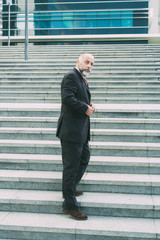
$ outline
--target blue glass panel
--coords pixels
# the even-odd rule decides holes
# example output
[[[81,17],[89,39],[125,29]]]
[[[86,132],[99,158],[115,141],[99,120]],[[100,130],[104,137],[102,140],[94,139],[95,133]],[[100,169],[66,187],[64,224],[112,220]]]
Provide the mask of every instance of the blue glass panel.
[[[83,20],[75,20],[74,23],[74,28],[84,28],[85,26],[85,21]]]
[[[86,27],[97,27],[97,20],[86,20]]]
[[[86,18],[97,18],[97,12],[91,11],[93,12],[86,12],[85,16],[86,14]]]
[[[62,20],[63,18],[62,24],[62,28],[73,28],[74,27],[73,22],[73,12],[66,12],[62,13]]]
[[[114,18],[120,18],[121,16],[121,11],[110,11],[110,18],[114,19],[112,18],[116,19]]]
[[[132,27],[133,25],[133,20],[131,19],[122,19],[121,23],[122,27]]]
[[[85,12],[74,12],[74,18],[83,18],[87,15],[86,14]]]
[[[52,20],[51,23],[51,28],[62,28],[62,21],[60,20]]]
[[[50,28],[51,22],[49,21],[38,21],[40,22],[35,22],[34,26],[36,27],[34,28],[43,28],[41,29],[46,28]]]
[[[104,19],[105,17],[105,19],[110,17],[110,14],[106,11],[99,11],[101,12],[97,12],[97,18],[100,19]]]
[[[109,27],[120,27],[121,26],[121,22],[122,21],[118,20],[111,19],[109,23]]]
[[[97,27],[102,27],[100,28],[105,27],[109,27],[109,21],[108,20],[98,19],[97,22]]]
[[[62,28],[73,28],[74,26],[73,21],[66,20],[62,22]]]
[[[121,20],[122,27],[132,27],[133,25],[133,11],[122,11],[122,22]]]

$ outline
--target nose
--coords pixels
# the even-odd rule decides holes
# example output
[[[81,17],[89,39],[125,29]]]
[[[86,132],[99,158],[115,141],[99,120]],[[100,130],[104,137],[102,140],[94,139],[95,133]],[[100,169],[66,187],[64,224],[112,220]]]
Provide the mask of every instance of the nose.
[[[89,70],[90,69],[92,69],[92,64],[90,62],[88,65]]]

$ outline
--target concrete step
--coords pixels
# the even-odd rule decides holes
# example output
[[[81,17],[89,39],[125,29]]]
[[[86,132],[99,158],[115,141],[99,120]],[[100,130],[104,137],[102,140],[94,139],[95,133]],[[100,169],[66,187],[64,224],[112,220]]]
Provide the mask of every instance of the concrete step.
[[[138,85],[138,86],[148,84],[153,85],[157,83],[158,85],[159,83],[159,74],[155,75],[152,74],[152,77],[148,76],[149,75],[145,76],[139,77],[139,74],[137,77],[133,75],[129,76],[117,77],[112,74],[113,75],[105,75],[95,76],[94,79],[90,77],[89,79],[88,77],[88,83],[90,87],[93,86],[103,86],[114,85],[120,85],[118,84],[124,85],[126,84],[135,86]],[[22,76],[18,76],[14,75],[16,76],[4,76],[6,77],[0,76],[2,85],[11,85],[16,84],[14,85],[20,84],[25,85],[24,86],[37,84],[39,86],[49,86],[47,87],[54,85],[60,86],[63,76],[57,75],[52,76],[48,77],[46,75],[42,76],[28,76],[24,75]],[[101,90],[103,89],[102,87]]]
[[[96,108],[95,112],[93,116],[95,118],[133,118],[131,119],[136,118],[135,119],[139,118],[144,119],[159,119],[160,117],[160,105],[158,104],[96,104]],[[25,117],[59,117],[60,111],[60,104],[34,103],[0,103],[0,116],[3,117],[18,117],[22,116]]]
[[[118,63],[127,64],[131,63],[135,64],[142,63],[140,64],[151,63],[159,64],[160,61],[158,56],[152,56],[152,55],[147,57],[146,55],[144,56],[138,57],[134,56],[123,56],[119,55],[119,56],[112,57],[114,56],[106,56],[102,58],[101,56],[95,56],[98,63],[101,63],[106,64],[104,63],[114,64]],[[44,57],[38,55],[36,58],[36,56],[31,58],[29,56],[29,61],[28,59],[27,63],[35,63],[41,62],[41,65],[44,61],[44,64],[48,63],[55,63],[62,62],[62,58],[53,57],[53,55],[50,59],[45,56],[42,56]],[[7,63],[7,64],[13,62],[11,63],[20,64],[25,63],[26,65],[26,61],[24,59],[24,55],[19,56],[21,57],[20,60],[16,60],[19,59],[14,53],[14,56],[8,56],[10,57],[4,56],[0,56],[0,62]],[[69,57],[68,55],[64,57],[63,55],[63,64],[67,62],[72,63],[72,67],[74,66],[79,54],[77,54],[74,58],[73,56]],[[113,60],[114,58],[114,62]]]
[[[61,44],[62,48],[55,48],[58,46],[56,45],[57,46],[52,46],[52,48],[48,48],[43,46],[45,48],[43,49],[39,49],[35,47],[29,48],[29,53],[32,55],[41,55],[39,54],[45,55],[49,54],[47,55],[60,56],[58,57],[65,56],[75,56],[80,54],[85,50],[90,50],[90,53],[95,55],[97,56],[101,55],[108,56],[113,55],[111,56],[124,55],[135,55],[139,56],[146,55],[150,56],[156,54],[158,54],[160,51],[159,46],[158,48],[150,49],[144,49],[136,48],[135,46],[135,51],[132,47],[132,49],[120,49],[116,48],[112,49],[113,48],[109,49],[102,48],[102,50],[100,45],[99,44],[100,50],[88,47],[87,49],[84,47],[80,47],[80,49],[79,50],[78,46],[71,49],[71,52],[69,47],[65,49]],[[4,55],[15,54],[20,55],[24,54],[24,48],[22,49],[20,49],[12,47],[12,49],[9,49],[5,51],[3,51],[5,49],[3,48],[2,50]],[[119,47],[121,46],[120,44]]]
[[[109,217],[97,216],[89,216],[88,221],[76,221],[72,219],[67,215],[51,214],[23,213],[8,212],[1,212],[0,215],[1,222],[0,229],[0,237],[5,238],[10,238],[18,240],[25,239],[25,240],[29,239],[31,240],[35,239],[44,240],[58,240],[66,238],[66,237],[71,240],[77,238],[77,240],[89,240],[93,239],[93,235],[97,240],[107,239],[105,240],[126,240],[130,239],[139,240],[150,239],[154,240],[159,239],[160,232],[159,227],[160,224],[158,219],[152,220],[154,219],[134,218]]]
[[[51,76],[55,74],[60,75],[64,74],[63,75],[71,69],[73,68],[71,68],[65,67],[67,68],[60,68],[62,69],[57,68],[57,69],[55,68],[53,72],[53,69],[49,69],[48,71],[45,69],[41,69],[35,70],[33,71],[28,69],[28,68],[24,70],[20,69],[19,71],[11,70],[10,71],[6,69],[5,71],[0,71],[0,76],[4,77],[12,75],[12,76],[16,75],[17,76],[29,75],[38,76],[47,74],[47,76]],[[105,69],[104,71],[104,67],[102,68],[97,67],[96,70],[92,70],[92,75],[97,74],[101,76],[102,75],[108,75],[107,76],[112,74],[113,75],[119,74],[119,76],[123,75],[128,76],[144,75],[146,74],[150,76],[154,74],[155,75],[159,73],[160,69],[156,67],[155,69],[151,70],[146,69],[146,71],[145,71],[142,69],[141,71],[135,68],[134,70],[129,70],[131,69],[125,70],[116,70],[118,69],[110,70],[112,69],[107,70]]]
[[[149,98],[153,97],[158,99],[159,97],[159,92],[157,91],[153,92],[149,91],[151,92],[140,91],[142,92],[136,91],[123,91],[125,92],[112,91],[108,89],[109,90],[103,91],[99,90],[95,91],[91,91],[92,97],[93,99],[96,98],[104,99],[108,97],[126,97],[126,96],[128,93],[130,97],[134,97],[136,96],[140,98],[144,97],[144,98],[148,97]],[[60,90],[53,89],[49,91],[31,91],[19,90],[21,91],[15,89],[14,91],[5,91],[1,90],[0,93],[1,99],[3,97],[7,98],[7,95],[9,95],[9,97],[36,97],[34,98],[43,97],[47,97],[53,99],[60,99]]]
[[[119,78],[118,80],[116,79],[112,79],[109,77],[107,75],[105,80],[103,79],[98,78],[98,80],[93,79],[95,80],[90,79],[88,82],[89,86],[102,86],[102,85],[106,86],[110,86],[114,85],[119,86],[124,85],[136,86],[136,85],[140,86],[147,85],[158,85],[160,84],[160,80],[157,79],[160,79],[156,77],[155,79],[148,79],[148,76],[146,79],[142,80],[138,80],[134,78],[131,81],[130,79],[124,80]],[[11,85],[15,85],[25,86],[27,87],[28,85],[33,86],[35,85],[39,87],[43,86],[48,88],[53,85],[60,86],[62,79],[62,78],[54,80],[49,79],[43,80],[45,79],[40,79],[43,76],[39,76],[39,81],[38,78],[38,76],[36,76],[36,79],[28,79],[28,77],[27,76],[25,80],[17,80],[17,78],[16,78],[12,80],[4,80],[4,78],[3,76],[1,82],[0,80],[1,86],[7,85],[5,86]],[[107,79],[110,78],[109,80]],[[113,75],[112,76],[113,78]],[[159,75],[158,76],[159,78]],[[6,76],[5,77],[6,79]]]
[[[160,115],[159,114],[159,104],[96,104],[96,110],[93,117],[100,118],[108,117],[109,118],[118,118],[139,118],[146,119],[150,118],[150,119],[154,118],[159,119]]]
[[[160,141],[160,131],[158,130],[140,130],[116,129],[91,129],[91,141],[98,141],[103,142],[101,141],[108,142],[155,142],[159,143]],[[3,135],[3,128],[1,134]]]
[[[160,141],[160,130],[143,130],[129,129],[131,130],[125,129],[91,129],[91,141],[108,142],[138,142],[159,143]],[[30,140],[52,140],[56,141],[57,140],[56,135],[56,128],[16,128],[10,127],[6,128],[2,127],[0,129],[0,139],[5,139]]]
[[[50,69],[50,70],[57,69],[58,67],[59,70],[63,68],[70,69],[72,69],[75,63],[74,60],[70,59],[70,62],[68,61],[62,63],[62,61],[57,60],[57,62],[55,59],[48,61],[47,60],[43,62],[43,61],[36,60],[32,61],[28,60],[26,63],[26,61],[22,61],[16,62],[15,60],[13,61],[4,61],[0,60],[0,69],[4,68],[4,72],[6,69],[18,71],[21,69],[22,70],[27,70],[25,69],[33,70],[31,69],[37,70],[41,69],[46,71]],[[129,70],[127,69],[136,70],[134,69],[141,70],[139,69],[146,71],[144,70],[155,69],[159,69],[160,65],[160,61],[152,61],[150,62],[145,60],[140,62],[130,62],[130,58],[127,66],[125,65],[127,64],[122,61],[118,61],[117,59],[113,59],[116,60],[111,62],[104,58],[103,66],[101,62],[97,61],[96,62],[96,68],[100,69],[104,69],[104,66],[106,70],[110,69],[111,70],[115,69],[120,70]]]
[[[92,100],[93,101],[97,103],[110,103],[108,104],[117,103],[127,103],[147,104],[160,104],[160,98],[159,96],[155,97],[140,97],[136,96],[130,97],[126,98],[128,97],[94,97],[93,95]],[[16,97],[12,96],[8,97],[3,96],[5,97],[0,97],[0,102],[9,103],[48,103],[60,103],[62,99],[54,97],[56,98],[46,96],[38,97]]]
[[[96,59],[99,57],[105,56],[106,58],[106,55],[111,58],[113,58],[113,56],[119,58],[154,58],[152,57],[158,58],[159,56],[159,52],[145,53],[134,53],[130,52],[130,53],[121,52],[121,53],[117,51],[115,53],[111,52],[105,53],[100,53],[98,54],[92,51],[89,52],[92,53]],[[61,60],[67,58],[77,58],[82,52],[82,51],[74,53],[69,53],[69,52],[65,54],[60,52],[54,54],[53,52],[49,53],[50,52],[36,52],[35,50],[35,53],[31,52],[29,52],[29,55],[30,59],[38,58],[45,59],[49,59],[56,58]],[[3,55],[0,56],[0,59],[11,59],[16,57],[17,58],[23,58],[24,60],[24,53],[17,53],[16,51],[14,52],[7,52]]]
[[[136,92],[137,90],[137,93],[142,91],[148,93],[155,91],[155,93],[159,92],[160,90],[160,86],[156,84],[155,85],[151,84],[153,85],[147,85],[141,86],[136,85],[132,86],[112,86],[92,85],[90,87],[91,94],[93,90],[98,92],[102,90],[102,89],[106,91],[107,92],[111,92],[116,90],[117,92],[122,93],[122,92],[127,93],[130,91]],[[48,92],[54,90],[52,89],[59,91],[60,89],[60,84],[56,84],[58,85],[51,85],[45,86],[41,85],[29,86],[26,85],[22,86],[0,86],[0,91],[21,91],[44,91]]]
[[[153,195],[153,197],[149,195],[144,195],[113,193],[95,193],[85,192],[83,196],[79,197],[77,199],[82,210],[84,212],[90,216],[91,215],[114,217],[124,217],[149,218],[158,219],[160,215],[160,195]],[[37,213],[54,214],[62,214],[62,204],[63,200],[62,197],[62,193],[58,191],[45,191],[23,190],[0,189],[0,211],[19,212]]]
[[[159,71],[151,72],[148,74],[144,73],[140,74],[140,73],[135,74],[131,74],[131,75],[127,73],[125,74],[121,73],[123,74],[118,73],[119,75],[118,77],[116,73],[106,73],[102,74],[99,70],[98,72],[92,74],[92,79],[91,76],[88,78],[88,80],[93,79],[93,80],[97,79],[98,80],[97,83],[99,82],[100,84],[100,80],[106,80],[104,81],[105,83],[107,79],[113,80],[111,79],[121,81],[129,80],[127,81],[135,80],[139,81],[144,80],[158,80],[159,78]],[[36,74],[31,72],[27,74],[25,73],[19,74],[15,73],[15,74],[12,73],[7,75],[5,74],[1,74],[0,77],[1,80],[14,80],[16,81],[17,79],[22,80],[28,80],[32,81],[35,80],[39,81],[39,79],[40,79],[44,81],[47,80],[45,79],[53,81],[53,79],[59,80],[58,83],[60,83],[66,72],[66,71],[63,73],[58,73],[55,71],[54,73],[50,74],[46,73],[40,74]],[[94,84],[94,81],[91,81],[90,84],[93,82]]]
[[[122,72],[117,71],[109,72],[103,72],[102,74],[101,70],[97,70],[96,72],[92,72],[89,78],[87,79],[92,81],[96,80],[100,80],[111,81],[109,80],[117,81],[115,80],[122,81],[130,81],[137,80],[141,82],[143,82],[151,80],[151,81],[156,80],[159,76],[159,74],[160,70],[156,70],[148,72],[142,70],[141,72],[137,72],[133,73],[128,70],[129,71],[124,73]],[[4,79],[9,81],[24,80],[30,79],[32,82],[32,80],[43,81],[48,80],[52,81],[55,79],[61,81],[63,77],[68,71],[73,69],[68,69],[63,72],[59,72],[55,70],[52,74],[51,71],[42,72],[40,71],[37,73],[34,71],[18,72],[20,73],[10,71],[10,73],[6,74],[0,74],[0,80],[3,81]]]
[[[160,99],[156,98],[158,99],[148,98],[150,99],[136,98],[131,98],[133,99],[126,98],[122,99],[118,98],[110,98],[100,99],[94,98],[92,99],[98,103],[107,103],[111,104],[120,103],[126,104],[130,103],[141,104],[160,104]],[[60,103],[60,100],[51,98],[44,97],[40,98],[17,98],[12,97],[8,98],[0,98],[0,102],[3,103],[3,102],[6,103]]]
[[[91,147],[91,154],[97,156],[115,156],[136,157],[159,157],[160,151],[160,143],[155,143],[127,142],[92,142],[90,143]],[[11,140],[1,139],[0,142],[0,153],[7,153],[28,154],[43,154],[56,155],[56,154],[60,155],[61,153],[61,149],[59,141],[43,140]]]
[[[132,118],[134,119],[124,118],[95,118],[91,117],[90,122],[91,120],[91,128],[102,129],[140,129],[145,130],[143,129],[152,130],[159,130],[160,128],[160,119],[140,119]],[[17,127],[22,128],[20,127],[29,128],[55,128],[57,127],[58,117],[0,117],[0,127]]]
[[[73,64],[71,63],[70,63],[63,65],[60,63],[54,64],[50,63],[49,66],[47,64],[45,67],[40,63],[38,64],[37,62],[37,66],[30,64],[12,65],[14,64],[2,64],[0,61],[1,66],[0,67],[0,72],[1,74],[8,73],[14,73],[14,74],[23,72],[28,73],[28,71],[31,72],[37,72],[38,75],[41,72],[47,72],[47,73],[55,71],[55,70],[59,72],[62,70],[68,71],[68,70],[73,68]],[[122,72],[127,73],[131,72],[134,73],[138,72],[142,73],[159,71],[160,69],[160,64],[145,64],[141,66],[137,65],[133,66],[134,65],[128,66],[127,66],[120,64],[118,66],[116,65],[110,65],[104,64],[104,65],[96,63],[96,71],[98,71],[98,70],[104,72],[109,73]],[[93,68],[92,72],[94,72],[95,71]],[[104,68],[105,66],[105,70]],[[3,72],[2,70],[3,68]]]
[[[136,97],[122,97],[124,98],[120,97],[115,97],[99,98],[94,98],[93,96],[92,100],[98,103],[107,103],[112,104],[113,102],[113,104],[117,103],[117,104],[121,103],[126,104],[132,103],[131,104],[135,103],[140,104],[160,104],[160,98],[158,97],[147,97],[149,98],[145,97],[138,97],[134,96]],[[55,100],[44,99],[46,100],[42,101],[43,102],[52,102]],[[32,101],[31,99],[27,101],[31,102],[39,102],[34,99],[33,100]],[[19,100],[15,99],[14,101],[16,102],[20,102]],[[58,103],[61,102],[57,100],[56,102]],[[5,100],[2,99],[2,102],[6,101]],[[25,99],[24,102],[27,102]],[[10,100],[7,101],[8,103]]]
[[[158,90],[157,92],[155,91],[139,91],[138,89],[134,91],[130,90],[122,92],[114,90],[112,90],[108,89],[107,91],[103,90],[95,91],[91,91],[92,96],[95,97],[100,97],[98,98],[103,97],[103,98],[108,97],[125,97],[129,95],[131,97],[137,96],[138,97],[154,97],[152,98],[157,97],[159,97]],[[27,92],[25,92],[23,90],[22,95],[24,92],[24,96],[28,93],[29,96],[29,93]],[[56,90],[54,93],[51,93],[53,97],[53,94],[56,94]],[[9,92],[5,91],[7,92],[4,92],[4,95]],[[48,92],[48,96],[50,96],[50,92]],[[41,93],[42,92],[37,92],[37,94]],[[3,94],[3,91],[1,91],[1,94]],[[13,93],[12,91],[11,94]],[[19,93],[21,93],[20,91]]]
[[[73,54],[73,56],[79,53],[85,49],[92,51],[92,55],[94,53],[98,55],[101,54],[106,56],[107,55],[111,53],[116,55],[117,53],[126,54],[149,54],[156,53],[160,52],[159,46],[151,49],[152,48],[139,48],[135,46],[134,45],[135,49],[132,47],[131,49],[129,46],[125,48],[120,49],[116,48],[111,48],[113,47],[107,49],[107,45],[105,43],[104,47],[103,47],[99,45],[99,49],[98,49],[95,47],[89,47],[87,48],[81,45],[77,45],[77,49],[74,45],[74,48],[68,47],[65,48],[65,47],[61,45],[61,48],[53,46],[49,48],[49,47],[43,45],[43,49],[39,49],[38,47],[33,46],[29,47],[29,53],[36,54],[36,53],[41,54],[39,53],[46,54],[46,49],[49,54],[58,55],[64,55],[69,54],[69,55]],[[6,48],[6,52],[5,50],[4,52],[5,48],[1,48],[0,51],[7,53],[18,53],[16,54],[24,53],[24,48],[15,47],[11,46],[13,47],[9,49]],[[121,46],[123,45],[119,45],[119,47]]]
[[[159,175],[153,174],[154,175],[144,174],[135,174],[113,173],[94,173],[90,172],[85,174],[79,186],[81,188],[86,192],[91,192],[114,193],[122,193],[137,194],[156,195],[160,195],[160,182]],[[49,191],[61,191],[62,179],[62,172],[54,171],[36,171],[14,170],[0,170],[0,188],[3,189],[40,190]]]
[[[118,173],[141,174],[160,174],[160,158],[138,157],[132,157],[100,156],[93,156],[92,154],[89,165],[86,172],[113,173]],[[55,155],[23,154],[19,154],[11,153],[13,154],[0,153],[0,169],[13,170],[19,170],[42,171],[62,171],[62,159],[61,155]]]

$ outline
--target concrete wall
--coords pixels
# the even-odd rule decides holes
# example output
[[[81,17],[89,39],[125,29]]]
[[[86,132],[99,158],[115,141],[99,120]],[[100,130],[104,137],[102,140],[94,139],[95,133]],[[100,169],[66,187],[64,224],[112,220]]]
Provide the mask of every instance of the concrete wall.
[[[149,34],[157,34],[159,30],[159,24],[158,26],[159,18],[158,20],[159,16],[159,7],[158,7],[160,0],[150,0],[149,3]]]

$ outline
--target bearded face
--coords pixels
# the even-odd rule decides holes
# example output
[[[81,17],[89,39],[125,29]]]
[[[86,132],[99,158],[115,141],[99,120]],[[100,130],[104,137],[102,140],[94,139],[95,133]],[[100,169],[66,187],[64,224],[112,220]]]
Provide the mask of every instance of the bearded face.
[[[89,76],[89,75],[91,71],[89,68],[84,68],[82,63],[80,63],[79,71],[80,71],[83,77],[85,77]]]
[[[89,75],[92,69],[94,63],[94,59],[92,55],[88,54],[84,54],[83,57],[79,58],[79,60],[77,62],[77,67],[82,75],[84,77],[90,76]]]

